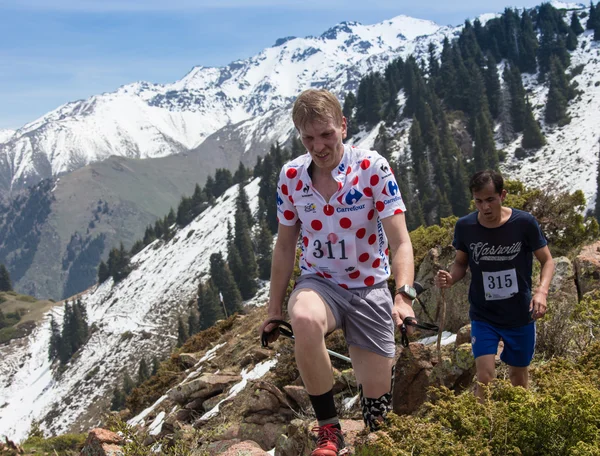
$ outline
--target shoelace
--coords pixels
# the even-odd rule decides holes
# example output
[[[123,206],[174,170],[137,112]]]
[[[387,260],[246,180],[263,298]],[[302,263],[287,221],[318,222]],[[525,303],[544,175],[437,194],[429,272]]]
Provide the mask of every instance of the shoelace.
[[[313,427],[312,432],[318,433],[318,437],[317,444],[318,447],[326,446],[328,442],[333,441],[335,442],[337,448],[339,449],[340,441],[338,433],[340,432],[337,428],[332,425],[327,425],[319,427]]]
[[[439,326],[428,323],[418,323],[414,317],[407,316],[403,321],[403,323],[401,326],[401,330],[402,344],[405,348],[409,346],[409,341],[407,331],[407,326],[409,325],[421,329],[430,331],[439,332]]]

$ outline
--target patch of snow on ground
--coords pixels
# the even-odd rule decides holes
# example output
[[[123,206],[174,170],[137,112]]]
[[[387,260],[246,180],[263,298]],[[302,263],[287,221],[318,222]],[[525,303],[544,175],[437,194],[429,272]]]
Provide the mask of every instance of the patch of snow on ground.
[[[241,371],[242,380],[231,388],[228,396],[222,400],[212,409],[204,414],[200,419],[201,420],[205,421],[217,415],[219,411],[220,404],[234,397],[245,388],[249,380],[254,380],[262,377],[272,368],[277,364],[277,358],[267,360],[256,365],[253,370],[249,372],[245,369]]]

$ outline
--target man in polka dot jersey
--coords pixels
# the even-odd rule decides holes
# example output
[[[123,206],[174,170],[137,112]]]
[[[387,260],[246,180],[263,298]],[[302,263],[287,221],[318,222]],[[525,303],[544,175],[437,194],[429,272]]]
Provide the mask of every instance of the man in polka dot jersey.
[[[293,106],[293,120],[308,153],[284,165],[279,178],[276,202],[278,210],[279,232],[273,255],[268,315],[260,330],[270,334],[269,342],[278,338],[277,325],[269,321],[283,318],[282,304],[293,268],[299,236],[302,253],[300,260],[301,275],[289,300],[288,311],[295,336],[295,357],[304,385],[310,397],[318,422],[318,442],[312,456],[338,455],[344,444],[332,390],[333,380],[331,363],[324,342],[325,335],[338,328],[343,328],[360,392],[365,423],[375,430],[391,408],[391,376],[395,351],[394,331],[406,316],[414,316],[411,299],[403,286],[413,283],[414,266],[412,246],[405,222],[405,207],[395,178],[387,161],[375,151],[353,148],[343,144],[347,126],[338,99],[328,91],[311,89],[302,93]],[[392,271],[397,285],[403,291],[391,296],[386,281]]]

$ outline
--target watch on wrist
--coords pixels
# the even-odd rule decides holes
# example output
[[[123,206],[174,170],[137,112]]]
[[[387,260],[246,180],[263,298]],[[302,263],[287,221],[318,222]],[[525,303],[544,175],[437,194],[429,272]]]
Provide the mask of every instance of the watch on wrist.
[[[416,299],[417,295],[416,289],[411,286],[406,284],[396,290],[396,296],[397,294],[401,294],[406,297],[407,297],[412,300]]]

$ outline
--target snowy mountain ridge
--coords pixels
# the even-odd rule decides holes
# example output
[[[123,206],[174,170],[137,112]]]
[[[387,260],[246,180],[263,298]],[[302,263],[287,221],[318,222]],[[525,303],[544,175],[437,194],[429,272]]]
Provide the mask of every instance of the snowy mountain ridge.
[[[0,136],[0,187],[7,191],[34,184],[41,179],[73,170],[112,155],[140,158],[160,157],[195,149],[210,135],[225,127],[288,107],[300,91],[310,87],[328,87],[339,95],[356,88],[361,76],[370,71],[382,69],[391,58],[426,51],[429,41],[440,42],[443,36],[452,34],[461,28],[442,27],[428,21],[399,16],[375,25],[364,25],[354,22],[340,23],[319,37],[294,38],[269,48],[246,60],[238,60],[222,68],[195,67],[179,81],[163,85],[139,82],[123,86],[115,91],[68,103],[17,130],[13,135]]]

